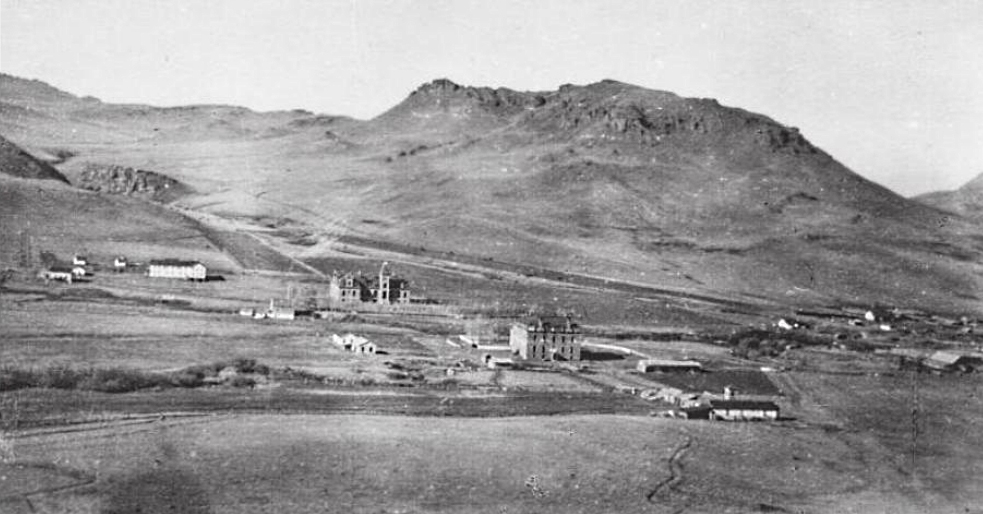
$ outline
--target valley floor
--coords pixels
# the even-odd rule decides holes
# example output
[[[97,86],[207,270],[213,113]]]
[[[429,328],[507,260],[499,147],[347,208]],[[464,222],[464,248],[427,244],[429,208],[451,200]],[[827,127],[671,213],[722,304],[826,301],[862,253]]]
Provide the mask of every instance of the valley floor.
[[[924,494],[918,479],[891,469],[882,453],[861,436],[846,437],[816,428],[698,422],[607,415],[488,419],[396,417],[360,415],[211,415],[132,424],[98,424],[69,432],[39,431],[6,436],[7,456],[1,464],[0,503],[6,512],[497,512],[966,512],[956,498]]]
[[[346,250],[311,259],[278,251],[278,237],[237,225],[207,227],[203,255],[224,254],[223,279],[200,283],[150,279],[142,274],[99,271],[82,282],[45,284],[25,274],[15,275],[0,288],[0,402],[0,512],[404,512],[743,512],[862,513],[982,512],[983,440],[976,429],[983,421],[980,374],[938,375],[901,369],[886,356],[828,348],[794,348],[777,357],[736,356],[724,342],[737,328],[768,323],[789,312],[769,303],[658,289],[504,265],[449,261],[447,255],[402,254],[399,266],[427,296],[443,303],[427,316],[357,308],[289,321],[259,320],[236,314],[242,308],[258,310],[297,289],[319,286],[333,269],[354,266],[368,270],[393,257],[393,248],[347,245]],[[534,306],[572,306],[591,315],[582,364],[533,369],[489,369],[482,362],[485,350],[469,347],[457,337],[467,330],[465,313],[502,323]],[[14,371],[57,380],[59,370],[79,368],[160,376],[195,369],[226,369],[235,361],[254,361],[270,368],[258,383],[160,387],[113,393],[87,387],[15,384]],[[774,423],[732,423],[664,418],[673,405],[641,399],[638,391],[666,386],[719,388],[737,385],[743,394],[769,396],[781,406],[782,419]],[[690,376],[654,376],[633,372],[642,357],[701,360],[712,372]],[[363,334],[380,346],[377,355],[355,355],[331,344],[330,334]],[[842,329],[858,337],[869,328]]]

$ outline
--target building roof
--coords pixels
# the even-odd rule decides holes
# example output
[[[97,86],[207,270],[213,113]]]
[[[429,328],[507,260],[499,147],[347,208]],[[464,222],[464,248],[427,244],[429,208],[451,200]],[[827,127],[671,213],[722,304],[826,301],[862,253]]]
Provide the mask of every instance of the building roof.
[[[74,268],[69,266],[52,266],[46,270],[50,272],[63,273],[71,273]]]
[[[701,363],[691,360],[679,360],[657,359],[647,359],[639,361],[640,365],[648,366],[669,367],[702,367]]]
[[[741,410],[771,410],[778,411],[779,407],[775,403],[766,401],[740,400],[711,400],[710,405],[712,409]]]
[[[166,259],[156,259],[150,261],[150,265],[171,266],[190,267],[198,265],[202,265],[202,263],[195,261],[176,259],[168,258]]]
[[[370,275],[364,274],[360,271],[347,271],[339,273],[337,271],[332,275],[340,280],[352,279],[357,285],[368,288],[379,288],[379,279],[378,275]],[[383,274],[389,277],[390,287],[405,288],[409,283],[409,281],[391,273],[388,270]]]
[[[579,326],[568,317],[560,316],[541,316],[532,319],[524,323],[528,329],[533,329],[548,332],[579,332]]]
[[[959,360],[964,357],[960,354],[944,351],[935,351],[928,359],[937,363],[947,365],[953,365],[957,364]]]

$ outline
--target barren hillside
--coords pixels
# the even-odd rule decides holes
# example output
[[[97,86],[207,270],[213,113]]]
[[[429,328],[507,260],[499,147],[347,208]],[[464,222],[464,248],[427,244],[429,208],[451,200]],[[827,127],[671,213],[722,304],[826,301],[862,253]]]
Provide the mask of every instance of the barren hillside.
[[[106,130],[127,136],[94,144],[44,131],[47,122],[18,117],[20,143],[78,154],[58,166],[73,177],[86,161],[154,170],[186,183],[198,193],[180,200],[185,206],[219,215],[286,218],[307,226],[324,244],[296,250],[303,257],[315,257],[340,238],[355,236],[478,258],[655,285],[801,302],[854,302],[965,307],[978,301],[981,243],[966,220],[902,197],[851,172],[793,128],[761,115],[722,105],[711,99],[694,99],[608,80],[583,86],[565,85],[554,91],[530,92],[461,86],[443,78],[421,86],[403,102],[370,121],[298,111],[262,113],[226,106],[171,108],[114,105],[58,93],[5,75],[0,82],[6,104],[25,109],[33,102],[47,116],[90,125],[89,141]]]
[[[914,200],[933,207],[978,221],[983,219],[983,173],[954,191],[943,191],[928,193],[915,197]]]

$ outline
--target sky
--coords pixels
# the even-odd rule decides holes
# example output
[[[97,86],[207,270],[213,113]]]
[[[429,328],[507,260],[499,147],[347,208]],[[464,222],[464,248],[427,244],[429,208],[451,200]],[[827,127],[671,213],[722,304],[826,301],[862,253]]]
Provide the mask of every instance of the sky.
[[[200,103],[236,104],[259,110],[303,108],[317,112],[371,118],[399,102],[421,84],[443,76],[460,84],[551,91],[564,83],[585,84],[608,78],[692,97],[713,97],[723,104],[761,113],[793,127],[853,170],[904,195],[958,187],[983,171],[983,2],[968,0],[799,1],[793,0],[668,1],[645,0],[0,0],[0,72],[44,81],[78,95],[93,95],[105,101],[167,106]]]

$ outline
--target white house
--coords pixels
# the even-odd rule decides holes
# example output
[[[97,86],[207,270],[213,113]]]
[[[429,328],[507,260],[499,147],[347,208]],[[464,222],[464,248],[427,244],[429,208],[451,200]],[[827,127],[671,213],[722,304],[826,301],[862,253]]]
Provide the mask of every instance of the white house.
[[[73,260],[72,264],[75,266],[86,266],[87,264],[87,258],[83,256],[79,255],[75,255],[74,257],[73,255]]]
[[[82,277],[86,276],[86,270],[84,266],[80,265],[76,265],[72,267],[72,271],[71,272],[74,277]]]
[[[377,346],[365,338],[350,333],[339,337],[336,333],[331,336],[333,343],[346,350],[358,354],[375,354],[377,351]]]
[[[201,263],[196,261],[189,261],[173,259],[150,260],[148,271],[148,276],[155,278],[175,278],[201,281],[205,280],[207,271],[205,266]]]
[[[114,271],[119,272],[123,272],[127,267],[128,263],[126,257],[119,256],[114,259],[113,265],[114,267]]]
[[[376,354],[377,348],[375,344],[369,341],[365,341],[355,345],[352,349],[353,353],[360,354]]]

